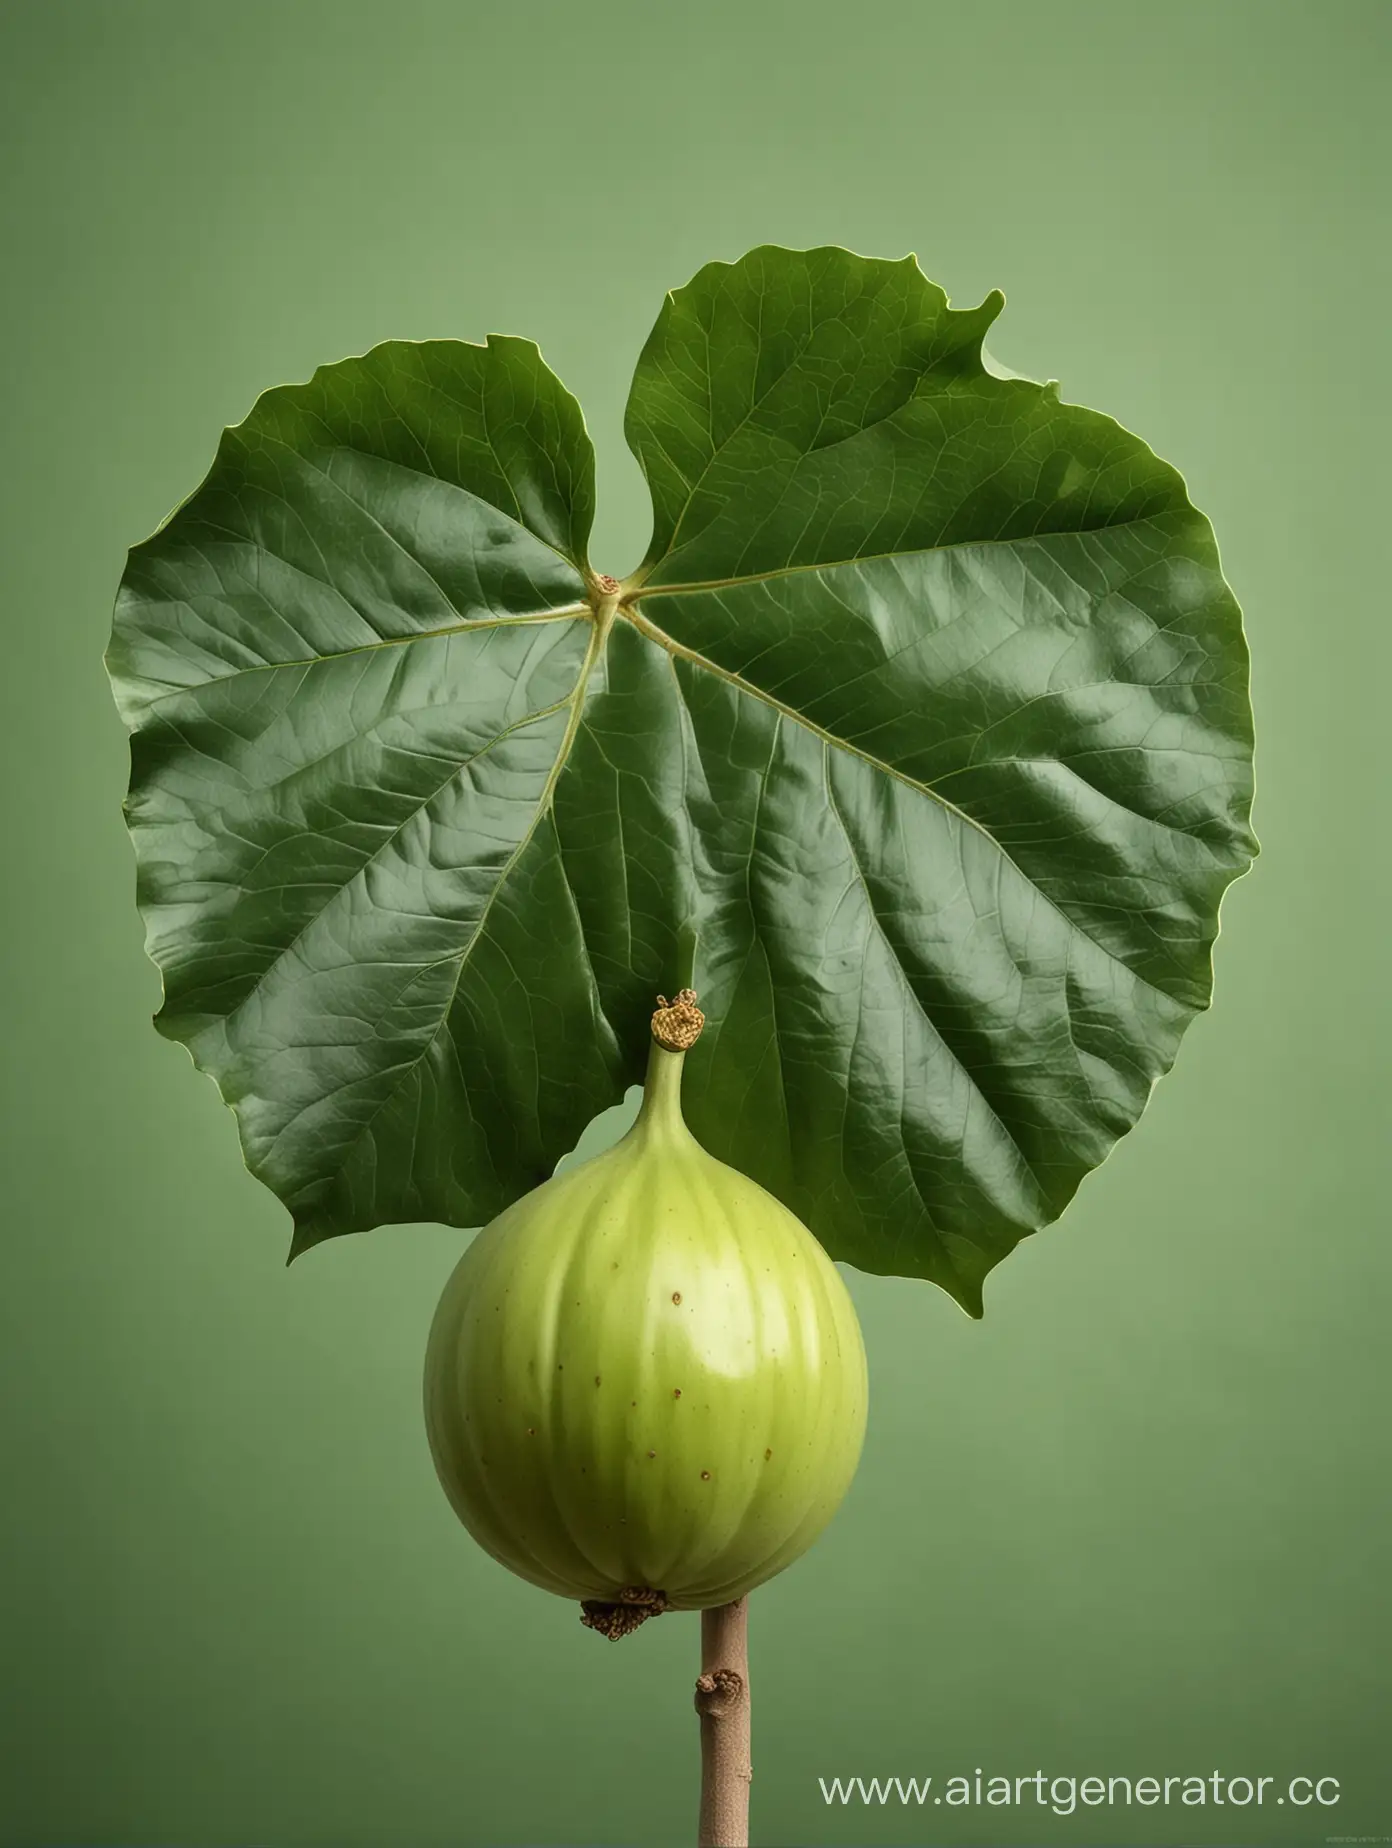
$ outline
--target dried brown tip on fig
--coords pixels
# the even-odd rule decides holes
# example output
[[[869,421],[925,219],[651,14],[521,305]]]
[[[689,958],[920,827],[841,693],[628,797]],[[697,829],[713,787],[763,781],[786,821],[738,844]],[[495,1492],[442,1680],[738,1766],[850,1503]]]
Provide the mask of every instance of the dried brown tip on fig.
[[[644,1587],[630,1587],[622,1590],[617,1601],[581,1600],[581,1623],[615,1642],[631,1633],[649,1618],[662,1614],[667,1608],[665,1593]]]
[[[669,1005],[665,997],[659,995],[657,1009],[652,1017],[651,1027],[653,1038],[665,1049],[672,1052],[685,1052],[695,1044],[704,1026],[705,1018],[697,1003],[696,992],[690,989],[683,989]]]

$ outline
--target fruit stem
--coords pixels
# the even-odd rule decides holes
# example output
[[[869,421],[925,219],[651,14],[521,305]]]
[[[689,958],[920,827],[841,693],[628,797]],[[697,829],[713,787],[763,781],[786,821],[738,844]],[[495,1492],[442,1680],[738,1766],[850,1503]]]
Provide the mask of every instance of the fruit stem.
[[[678,1133],[685,1130],[681,1107],[681,1084],[685,1053],[666,1050],[655,1041],[651,1047],[644,1085],[643,1100],[635,1127],[669,1133]]]
[[[705,1021],[694,991],[684,988],[670,1004],[661,995],[651,1023],[652,1042],[644,1088],[643,1103],[635,1127],[685,1133],[680,1100],[684,1055],[698,1039]]]
[[[702,1671],[696,1682],[695,1704],[700,1720],[702,1775],[699,1821],[699,1848],[748,1848],[749,1787],[752,1777],[750,1749],[751,1727],[747,1633],[747,1597],[701,1613],[701,1645]]]

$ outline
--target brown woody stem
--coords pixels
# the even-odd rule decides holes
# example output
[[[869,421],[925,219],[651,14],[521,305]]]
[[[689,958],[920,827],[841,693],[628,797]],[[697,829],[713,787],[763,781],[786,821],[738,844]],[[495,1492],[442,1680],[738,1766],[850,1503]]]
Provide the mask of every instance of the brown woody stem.
[[[701,1613],[702,1671],[696,1683],[695,1704],[700,1720],[702,1771],[698,1848],[748,1848],[751,1720],[747,1638],[747,1597]]]

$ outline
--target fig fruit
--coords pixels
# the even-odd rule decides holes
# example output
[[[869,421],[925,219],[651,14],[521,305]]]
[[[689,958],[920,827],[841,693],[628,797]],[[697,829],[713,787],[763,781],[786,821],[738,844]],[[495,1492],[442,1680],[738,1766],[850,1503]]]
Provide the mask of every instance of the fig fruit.
[[[679,1100],[683,1059],[702,1018],[689,991],[658,1010],[641,1114],[615,1147],[542,1185],[502,1213],[472,1243],[446,1285],[430,1331],[425,1370],[425,1420],[438,1475],[461,1521],[491,1555],[527,1581],[583,1603],[592,1625],[616,1636],[653,1611],[723,1606],[777,1573],[808,1549],[841,1502],[859,1460],[867,1407],[866,1359],[856,1314],[838,1270],[799,1220],[761,1187],[708,1154],[686,1129]]]

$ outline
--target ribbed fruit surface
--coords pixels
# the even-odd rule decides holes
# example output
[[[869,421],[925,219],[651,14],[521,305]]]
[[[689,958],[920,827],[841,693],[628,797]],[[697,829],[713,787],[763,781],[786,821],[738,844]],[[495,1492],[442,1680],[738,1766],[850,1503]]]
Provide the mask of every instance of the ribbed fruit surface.
[[[661,1590],[674,1609],[727,1603],[778,1572],[809,1547],[839,1505],[859,1461],[867,1404],[866,1360],[853,1306],[834,1264],[796,1218],[755,1183],[706,1154],[682,1125],[679,1108],[680,1056],[655,1051],[643,1113],[617,1147],[542,1186],[494,1220],[467,1251],[445,1288],[429,1337],[425,1381],[426,1427],[441,1482],[465,1526],[488,1552],[525,1579],[568,1598],[613,1600],[628,1587]]]

